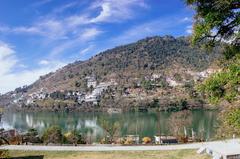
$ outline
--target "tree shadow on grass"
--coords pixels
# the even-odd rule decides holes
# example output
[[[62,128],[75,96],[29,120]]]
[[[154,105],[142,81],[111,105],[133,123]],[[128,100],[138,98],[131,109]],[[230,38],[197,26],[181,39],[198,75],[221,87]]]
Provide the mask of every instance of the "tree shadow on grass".
[[[44,156],[42,155],[38,156],[29,156],[19,157],[15,157],[5,158],[8,159],[44,159]],[[4,159],[4,158],[3,157],[3,159]]]

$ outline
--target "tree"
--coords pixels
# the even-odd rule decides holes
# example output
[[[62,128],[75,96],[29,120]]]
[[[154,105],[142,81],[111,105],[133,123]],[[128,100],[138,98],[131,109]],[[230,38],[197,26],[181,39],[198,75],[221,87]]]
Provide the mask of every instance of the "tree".
[[[192,5],[196,12],[192,39],[193,45],[201,41],[205,44],[211,47],[215,46],[216,42],[225,41],[225,48],[223,52],[226,58],[222,65],[223,69],[220,73],[215,74],[206,80],[204,82],[199,88],[202,92],[208,96],[210,102],[215,104],[219,102],[224,99],[230,102],[235,101],[239,93],[238,90],[240,79],[240,21],[240,0],[187,0],[187,4]]]
[[[217,73],[211,76],[207,79],[199,86],[199,90],[203,92],[208,98],[211,103],[216,104],[224,100],[229,101],[227,102],[232,102],[236,101],[237,97],[239,94],[239,89],[238,91],[240,80],[240,58],[239,60],[225,68],[222,72]]]
[[[185,128],[187,127],[192,123],[192,119],[190,115],[190,112],[185,110],[186,111],[183,111],[172,113],[169,119],[170,131],[174,134],[172,135],[179,136],[183,136],[184,132],[184,126]]]
[[[201,41],[207,47],[211,48],[220,42],[224,42],[224,47],[223,52],[225,56],[225,60],[222,65],[222,71],[211,76],[206,80],[199,86],[199,90],[203,92],[208,98],[210,102],[216,104],[224,100],[230,102],[233,108],[225,108],[220,118],[221,125],[218,131],[221,137],[228,137],[234,134],[240,135],[239,133],[240,129],[240,109],[235,105],[239,105],[237,101],[239,101],[240,75],[240,8],[240,0],[187,0],[187,4],[192,5],[196,12],[192,38],[192,43],[196,44]]]
[[[109,138],[109,142],[112,143],[113,141],[114,136],[118,134],[120,130],[120,126],[119,122],[116,122],[104,119],[100,119],[100,124],[99,124],[103,129]]]
[[[63,139],[61,128],[58,126],[52,126],[48,128],[44,131],[44,132],[42,137],[44,142],[44,143],[48,144],[49,143],[62,143],[62,139]]]
[[[206,46],[210,46],[210,47],[214,46],[217,42],[219,42],[223,40],[227,41],[231,40],[231,45],[240,46],[240,34],[239,30],[240,20],[240,1],[238,0],[187,0],[187,4],[192,6],[196,11],[195,20],[193,28],[193,32],[192,41],[195,44],[206,39],[208,42],[205,41]]]
[[[220,120],[221,122],[217,133],[217,137],[223,138],[232,137],[233,135],[240,136],[240,108],[238,107],[232,107],[228,109],[221,112],[220,116]]]

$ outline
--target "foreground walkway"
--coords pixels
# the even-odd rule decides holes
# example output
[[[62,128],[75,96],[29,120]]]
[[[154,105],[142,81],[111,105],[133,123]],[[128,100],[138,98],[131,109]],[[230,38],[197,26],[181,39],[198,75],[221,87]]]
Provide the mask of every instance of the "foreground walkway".
[[[96,151],[138,151],[165,150],[172,150],[191,149],[197,149],[205,145],[210,144],[216,144],[225,142],[231,140],[223,140],[221,141],[206,142],[200,143],[183,144],[175,145],[166,145],[146,146],[126,146],[106,145],[86,146],[47,146],[23,145],[10,145],[2,146],[1,145],[0,150],[15,150],[34,151]],[[239,139],[234,140],[240,142],[240,139]]]

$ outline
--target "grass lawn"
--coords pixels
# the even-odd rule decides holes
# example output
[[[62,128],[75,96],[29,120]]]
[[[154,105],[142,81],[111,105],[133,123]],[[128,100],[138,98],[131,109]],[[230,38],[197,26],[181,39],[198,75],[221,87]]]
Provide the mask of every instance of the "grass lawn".
[[[26,159],[34,159],[33,155],[34,156],[40,156],[40,158],[39,157],[35,157],[35,159],[41,159],[41,158],[46,159],[210,159],[210,157],[205,155],[198,155],[195,150],[177,150],[173,151],[123,151],[103,152],[67,152],[37,151],[9,151],[10,158],[11,157],[29,157]]]

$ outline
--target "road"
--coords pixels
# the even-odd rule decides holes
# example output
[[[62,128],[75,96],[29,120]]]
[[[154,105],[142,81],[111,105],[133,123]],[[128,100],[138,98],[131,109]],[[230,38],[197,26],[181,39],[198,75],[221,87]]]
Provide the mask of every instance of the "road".
[[[30,145],[10,145],[2,146],[1,145],[0,150],[15,150],[34,151],[92,151],[118,151],[139,151],[166,150],[172,150],[191,149],[197,149],[205,145],[210,144],[215,144],[228,141],[233,141],[231,140],[221,140],[223,141],[218,141],[199,143],[184,144],[172,145],[165,145],[145,146],[129,146],[105,145],[85,146],[48,146],[40,145],[42,146]],[[240,139],[235,139],[234,141],[240,142]]]

